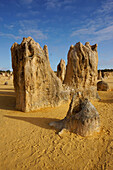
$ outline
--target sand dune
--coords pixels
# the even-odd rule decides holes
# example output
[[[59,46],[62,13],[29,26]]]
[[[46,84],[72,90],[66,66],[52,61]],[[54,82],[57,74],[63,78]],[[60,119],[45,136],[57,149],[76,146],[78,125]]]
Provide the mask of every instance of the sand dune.
[[[113,170],[113,77],[105,80],[109,85],[112,90],[107,92],[99,92],[101,100],[100,102],[92,102],[98,111],[100,115],[101,123],[101,132],[93,136],[87,137],[82,137],[70,132],[66,132],[61,136],[58,135],[56,130],[48,125],[51,121],[62,119],[65,116],[68,109],[69,103],[63,105],[59,107],[53,108],[47,108],[39,110],[35,112],[26,113],[15,110],[15,95],[12,80],[9,80],[8,77],[0,77],[0,170],[27,169],[33,169],[31,170],[40,169],[50,169],[68,170],[99,169],[103,169]],[[8,81],[8,85],[4,85],[4,81]]]

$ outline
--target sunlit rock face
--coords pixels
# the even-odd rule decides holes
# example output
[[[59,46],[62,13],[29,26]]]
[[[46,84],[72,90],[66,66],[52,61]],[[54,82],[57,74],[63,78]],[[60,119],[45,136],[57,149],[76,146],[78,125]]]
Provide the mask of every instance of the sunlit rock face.
[[[65,76],[66,68],[65,61],[62,59],[61,59],[59,64],[57,66],[57,77],[59,77],[63,83]]]
[[[16,108],[19,110],[27,112],[30,111],[36,110],[39,108],[41,108],[49,106],[56,106],[62,103],[62,101],[67,100],[68,98],[67,92],[63,89],[61,80],[57,77],[51,68],[50,65],[47,46],[45,45],[43,49],[41,48],[39,44],[34,41],[31,37],[27,37],[29,38],[23,38],[23,40],[21,44],[14,43],[11,48],[12,62],[13,71],[14,77],[14,84],[16,95]]]
[[[72,45],[68,53],[68,61],[66,71],[66,75],[64,80],[64,84],[65,84],[75,89],[75,91],[79,91],[83,93],[84,97],[91,98],[96,98],[97,96],[97,71],[98,59],[97,44],[91,46],[88,41],[84,46],[82,43],[78,42],[75,46]]]

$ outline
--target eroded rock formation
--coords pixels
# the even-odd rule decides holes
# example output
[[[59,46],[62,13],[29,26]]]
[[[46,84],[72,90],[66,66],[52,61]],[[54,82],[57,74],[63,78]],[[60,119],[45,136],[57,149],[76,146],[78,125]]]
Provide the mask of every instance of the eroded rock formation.
[[[31,37],[27,37],[29,38],[23,38],[23,40],[21,44],[14,43],[12,47],[11,48],[12,59],[12,63],[14,78],[14,84],[16,95],[16,108],[19,110],[24,111],[26,112],[35,110],[39,108],[50,106],[55,106],[59,105],[63,101],[68,99],[68,95],[67,94],[64,90],[62,86],[62,83],[52,70],[50,66],[49,58],[48,53],[48,49],[46,45],[45,45],[43,49],[41,48],[39,44],[34,41]]]
[[[109,87],[107,83],[103,81],[99,81],[97,84],[97,90],[100,91],[108,91],[109,89]]]
[[[92,98],[96,98],[97,94],[97,71],[98,59],[97,44],[91,46],[88,41],[84,46],[82,43],[78,42],[75,46],[72,45],[68,53],[68,62],[66,70],[66,75],[64,80],[64,84],[70,86],[76,90],[74,91],[79,91],[83,93],[85,97]]]
[[[61,79],[62,83],[64,81],[66,69],[65,62],[62,58],[60,61],[60,62],[57,67],[57,77]]]
[[[73,132],[82,136],[87,136],[91,135],[95,132],[99,132],[100,128],[100,120],[99,115],[97,111],[93,105],[88,100],[81,97],[76,95],[74,95],[70,104],[70,106],[66,116],[63,120],[59,121],[53,122],[50,123],[50,126],[52,126],[60,130],[59,134],[61,135],[65,129],[70,130],[68,131]]]

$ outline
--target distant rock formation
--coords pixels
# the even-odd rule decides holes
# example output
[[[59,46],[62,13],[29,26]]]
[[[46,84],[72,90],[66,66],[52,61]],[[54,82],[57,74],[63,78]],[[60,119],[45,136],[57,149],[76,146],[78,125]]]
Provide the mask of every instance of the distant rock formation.
[[[5,73],[1,73],[2,76],[5,77]]]
[[[8,84],[7,80],[4,84],[4,85],[8,85]]]
[[[102,69],[104,70],[100,70],[102,74],[102,78],[109,78],[113,77],[113,69]]]
[[[93,105],[87,100],[89,99],[85,99],[83,98],[76,95],[78,94],[74,95],[72,101],[71,101],[69,109],[65,118],[64,119],[59,121],[53,122],[50,123],[50,126],[52,126],[60,130],[59,135],[61,135],[65,129],[70,130],[68,131],[73,132],[82,136],[86,136],[93,135],[94,132],[99,132],[100,128],[100,120],[99,115],[97,111]]]
[[[104,74],[104,78],[107,78],[111,75],[109,74],[111,73],[107,72],[102,73]]]
[[[51,68],[50,65],[47,46],[45,45],[43,49],[41,48],[39,44],[34,41],[31,37],[27,37],[29,38],[23,38],[23,40],[21,44],[14,43],[11,48],[12,62],[13,71],[14,77],[14,84],[16,95],[16,108],[19,110],[27,112],[30,111],[36,110],[39,108],[41,108],[49,106],[55,106],[59,105],[63,101],[68,100],[68,95],[66,91],[65,92],[62,86],[62,82],[59,79],[55,74]]]
[[[57,66],[57,77],[61,79],[62,83],[64,81],[66,69],[65,62],[63,59],[61,59],[59,64]]]
[[[103,72],[104,78],[108,78],[112,76],[113,76],[113,72]]]
[[[84,46],[82,43],[78,42],[75,46],[72,45],[68,53],[68,61],[66,71],[66,75],[64,80],[64,84],[70,86],[76,90],[74,91],[79,91],[83,93],[84,95],[84,97],[92,98],[96,98],[97,96],[97,71],[98,59],[97,44],[91,46],[88,41]]]
[[[102,78],[102,74],[100,69],[98,72],[98,80],[101,80]]]
[[[109,89],[109,87],[107,83],[103,81],[99,81],[97,84],[97,90],[100,91],[108,91]]]

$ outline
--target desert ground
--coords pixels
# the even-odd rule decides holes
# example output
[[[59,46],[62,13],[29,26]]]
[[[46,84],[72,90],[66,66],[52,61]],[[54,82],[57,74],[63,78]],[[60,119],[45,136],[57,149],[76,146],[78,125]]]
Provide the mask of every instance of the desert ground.
[[[93,170],[102,169],[113,170],[113,77],[108,78],[104,80],[109,84],[111,90],[103,92],[99,92],[99,95],[102,101],[91,101],[98,111],[100,115],[101,125],[101,129],[100,133],[87,137],[82,137],[73,133],[68,132],[64,132],[61,137],[58,135],[56,130],[48,125],[50,122],[64,118],[67,112],[69,106],[69,102],[58,107],[41,109],[35,112],[26,113],[15,110],[15,94],[13,84],[13,80],[6,77],[1,76],[0,79],[0,170],[18,170],[22,169],[37,170],[72,170]],[[8,86],[3,84],[8,80]]]

